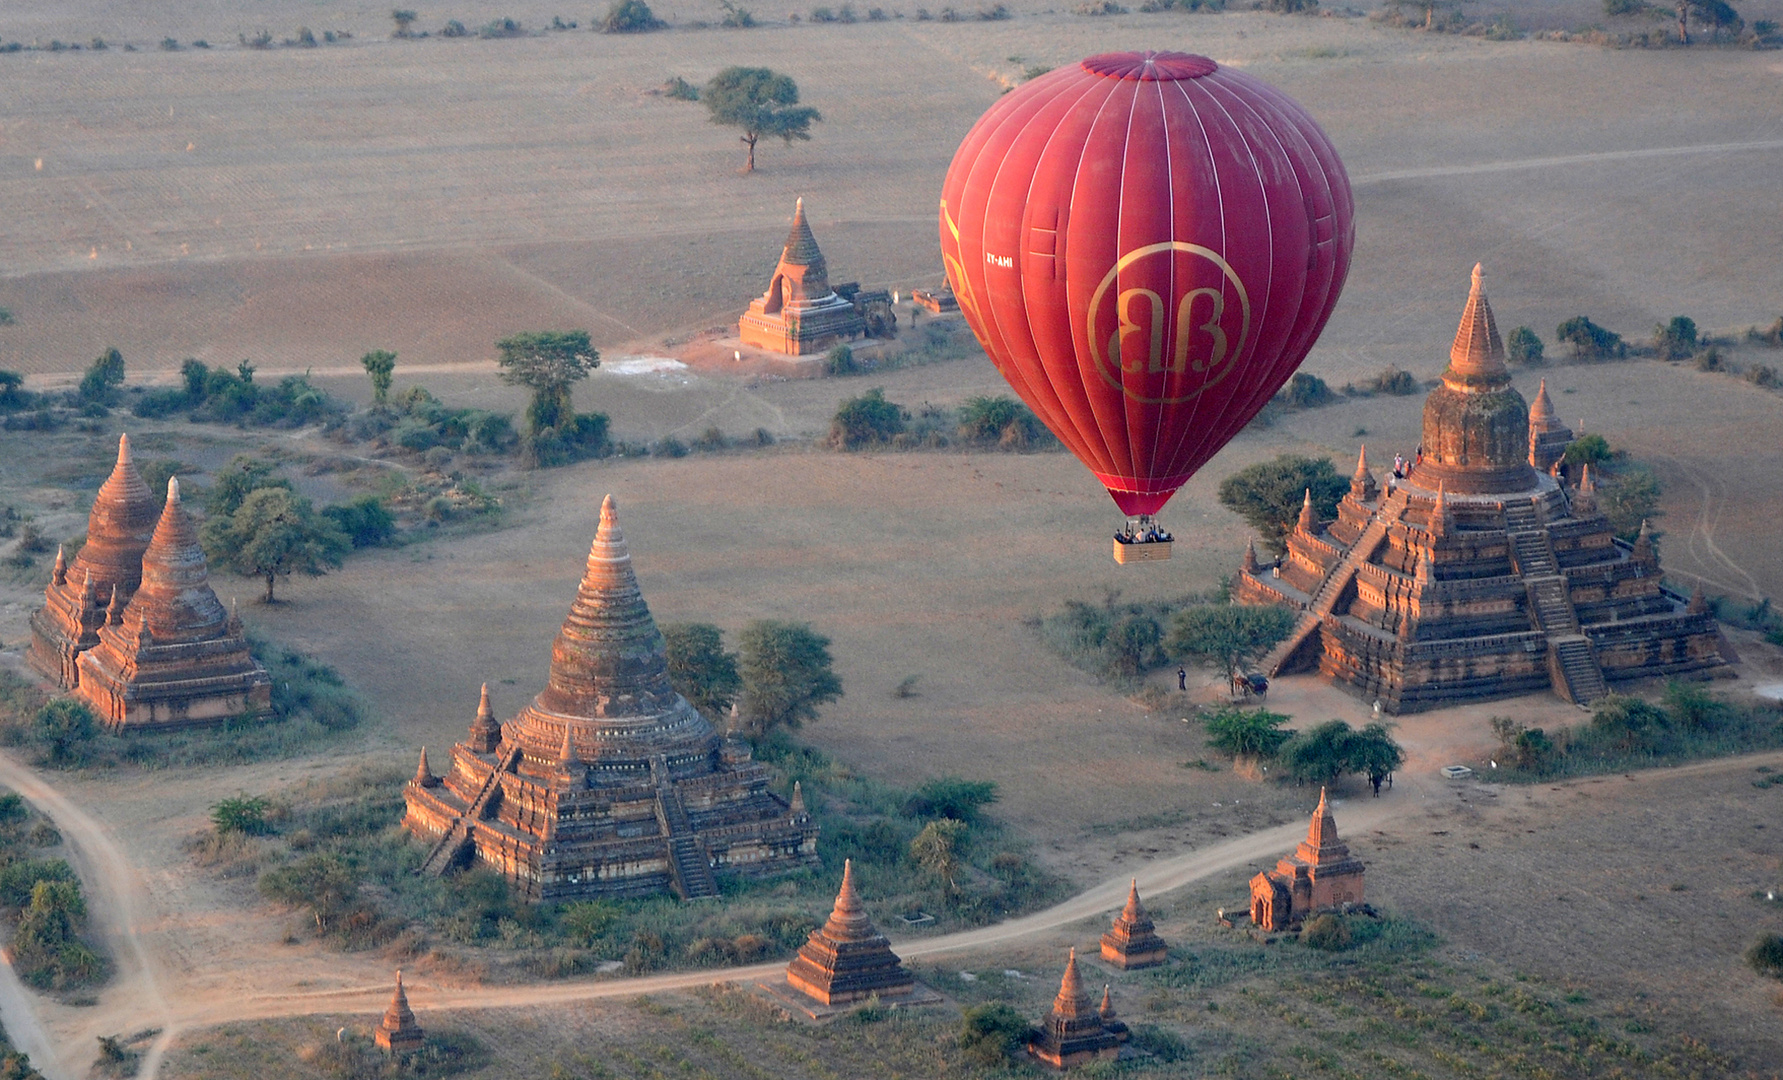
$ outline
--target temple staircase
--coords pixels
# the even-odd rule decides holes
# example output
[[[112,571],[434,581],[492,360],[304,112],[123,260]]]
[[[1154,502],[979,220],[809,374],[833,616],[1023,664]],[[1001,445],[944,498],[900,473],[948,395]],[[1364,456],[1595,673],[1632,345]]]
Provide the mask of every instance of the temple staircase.
[[[471,832],[475,821],[480,819],[499,786],[499,778],[502,773],[511,771],[517,763],[522,751],[518,745],[506,751],[501,760],[486,779],[468,808],[454,820],[451,826],[443,833],[415,872],[416,876],[439,876],[458,862],[471,842]]]
[[[650,762],[657,793],[656,807],[659,822],[667,839],[672,885],[682,900],[710,899],[719,897],[718,885],[712,870],[710,854],[703,841],[695,832],[682,800],[670,777],[665,759],[659,755]]]
[[[1582,631],[1565,576],[1561,572],[1546,531],[1537,516],[1533,504],[1522,502],[1505,504],[1505,521],[1515,564],[1524,581],[1535,622],[1548,639],[1549,667],[1557,694],[1581,707],[1607,695],[1608,689],[1588,637]]]
[[[1258,667],[1263,674],[1272,677],[1280,673],[1316,630],[1324,618],[1333,612],[1361,566],[1369,562],[1386,537],[1391,524],[1403,514],[1409,499],[1401,492],[1396,490],[1384,500],[1356,541],[1326,576],[1289,634],[1259,662]]]

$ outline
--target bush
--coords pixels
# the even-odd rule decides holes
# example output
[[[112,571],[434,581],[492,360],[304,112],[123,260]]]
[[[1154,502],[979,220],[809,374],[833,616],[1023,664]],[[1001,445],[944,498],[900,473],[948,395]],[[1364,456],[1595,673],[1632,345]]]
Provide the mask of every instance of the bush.
[[[1694,321],[1685,316],[1675,316],[1669,322],[1656,325],[1653,337],[1653,347],[1657,356],[1661,359],[1669,361],[1684,360],[1695,353],[1698,343],[1698,332]]]
[[[885,445],[904,431],[908,415],[902,407],[885,399],[882,388],[874,388],[859,396],[843,401],[834,417],[826,443],[834,450],[855,450]]]
[[[667,25],[656,18],[645,0],[613,0],[605,17],[598,25],[599,32],[608,33],[639,33],[662,29]]]
[[[1754,385],[1762,388],[1771,389],[1777,388],[1783,381],[1779,379],[1778,371],[1769,365],[1757,364],[1748,369],[1745,374],[1745,378]]]
[[[1261,709],[1245,710],[1227,707],[1205,718],[1204,725],[1210,748],[1234,757],[1243,756],[1267,759],[1273,758],[1294,733],[1280,729],[1291,717]]]
[[[1305,923],[1300,934],[1300,941],[1309,947],[1330,952],[1342,951],[1351,947],[1354,939],[1346,921],[1335,914],[1319,915]]]
[[[478,36],[485,39],[513,38],[524,35],[524,28],[519,22],[511,18],[504,17],[493,20],[482,27],[478,32]]]
[[[1337,396],[1322,378],[1303,372],[1296,372],[1282,389],[1275,396],[1277,401],[1291,408],[1304,409],[1320,407],[1336,400]]]
[[[1122,15],[1129,13],[1129,9],[1113,0],[1091,0],[1089,2],[1081,4],[1073,9],[1073,13],[1080,15],[1091,16]]]
[[[81,763],[88,756],[90,745],[97,731],[97,720],[87,705],[70,698],[58,698],[47,703],[37,710],[31,726],[31,735],[49,764],[63,767]]]
[[[85,373],[78,387],[77,394],[80,401],[91,404],[110,404],[115,398],[125,379],[125,364],[120,352],[115,348],[111,348],[93,361]]]
[[[1783,979],[1783,935],[1767,933],[1760,936],[1745,954],[1745,959],[1755,972],[1772,978]]]
[[[914,817],[928,819],[948,818],[971,824],[977,820],[981,808],[998,800],[997,787],[995,781],[972,781],[953,776],[945,776],[925,782],[904,804],[904,812]]]
[[[1005,395],[977,396],[967,399],[959,409],[958,435],[964,442],[982,446],[993,445],[1004,450],[1025,450],[1039,443],[1053,443],[1051,435],[1033,412],[1015,398]]]
[[[1544,344],[1531,327],[1520,326],[1512,330],[1506,341],[1507,358],[1511,363],[1527,366],[1536,366],[1544,363]]]
[[[674,100],[699,101],[699,88],[679,76],[673,76],[665,83],[663,89],[664,95]]]
[[[725,13],[721,19],[720,25],[726,28],[747,28],[754,27],[756,23],[751,10],[734,4],[729,0],[721,0],[721,6]]]
[[[1624,358],[1627,354],[1627,346],[1620,336],[1594,323],[1586,316],[1578,316],[1560,323],[1556,332],[1557,340],[1571,345],[1573,359],[1584,361],[1596,361]]]
[[[1672,718],[1665,710],[1638,698],[1612,694],[1599,703],[1590,721],[1593,732],[1608,740],[1617,748],[1625,752],[1650,752],[1660,749],[1672,726]]]
[[[380,546],[390,543],[395,533],[395,519],[380,497],[372,494],[364,494],[344,504],[329,505],[322,511],[350,541],[354,549]]]
[[[464,38],[470,35],[468,28],[459,20],[453,19],[448,21],[440,31],[440,36],[448,38]]]
[[[1696,369],[1705,372],[1723,372],[1727,370],[1725,359],[1718,347],[1711,346],[1695,354],[1693,363]]]
[[[825,373],[834,376],[854,374],[859,370],[851,348],[845,344],[838,344],[827,353],[825,359]],[[815,11],[812,16],[815,20]]]
[[[1614,459],[1616,455],[1605,437],[1598,434],[1593,433],[1581,436],[1570,443],[1562,459],[1565,464],[1574,466],[1587,464],[1601,465]]]
[[[993,1068],[1007,1065],[1031,1038],[1031,1029],[1026,1019],[1011,1006],[1001,1002],[973,1005],[964,1011],[958,1043],[965,1057],[975,1064]]]
[[[29,402],[31,396],[23,390],[24,376],[20,373],[8,370],[0,370],[0,409],[9,411],[25,407]]]
[[[266,798],[254,796],[248,796],[244,793],[233,798],[223,800],[211,808],[210,818],[217,833],[224,834],[233,832],[248,835],[261,835],[268,831],[267,813],[271,805]]]

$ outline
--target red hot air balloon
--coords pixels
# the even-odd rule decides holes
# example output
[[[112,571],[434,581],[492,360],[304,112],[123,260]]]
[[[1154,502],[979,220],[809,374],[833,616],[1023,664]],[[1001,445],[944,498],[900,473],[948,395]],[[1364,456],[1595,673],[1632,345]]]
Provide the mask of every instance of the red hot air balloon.
[[[1253,77],[1200,56],[1170,52],[1101,54],[1033,80],[1000,98],[967,135],[946,174],[941,203],[941,245],[949,282],[974,333],[1017,394],[1090,469],[1128,516],[1152,514],[1264,406],[1307,355],[1338,299],[1354,248],[1353,205],[1346,173],[1326,135],[1295,101]]]

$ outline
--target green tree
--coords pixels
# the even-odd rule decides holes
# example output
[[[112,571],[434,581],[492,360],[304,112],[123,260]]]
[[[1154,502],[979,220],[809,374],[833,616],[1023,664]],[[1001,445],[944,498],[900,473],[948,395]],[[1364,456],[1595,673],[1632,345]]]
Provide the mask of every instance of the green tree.
[[[1617,694],[1612,694],[1600,700],[1590,722],[1593,733],[1605,739],[1618,749],[1630,753],[1656,750],[1664,740],[1672,727],[1672,717],[1663,709],[1638,698]]]
[[[1544,344],[1532,328],[1525,326],[1519,326],[1511,331],[1506,340],[1507,359],[1512,363],[1527,366],[1538,366],[1544,362]]]
[[[268,831],[267,813],[271,806],[270,801],[263,797],[247,795],[243,793],[213,805],[210,815],[215,831],[220,834],[235,832],[247,835],[259,835]]]
[[[271,488],[289,491],[293,490],[290,480],[278,474],[278,464],[247,454],[239,454],[217,476],[215,482],[205,495],[204,506],[206,516],[213,520],[231,516],[238,510],[247,496],[256,491]]]
[[[1242,668],[1286,637],[1293,627],[1294,617],[1287,609],[1273,606],[1220,605],[1208,604],[1186,608],[1174,616],[1164,647],[1171,657],[1201,659],[1215,664],[1227,672]]]
[[[1697,327],[1692,319],[1684,316],[1675,316],[1669,322],[1659,324],[1654,328],[1653,345],[1656,355],[1661,359],[1671,361],[1689,359],[1695,352],[1699,343]]]
[[[18,372],[7,370],[0,370],[0,408],[9,410],[23,407],[27,401],[27,395],[23,388],[24,376]]]
[[[1744,24],[1735,8],[1724,0],[1673,0],[1678,24],[1678,37],[1681,44],[1690,44],[1689,29],[1688,25],[1690,17],[1694,16],[1716,33],[1729,28],[1737,29]]]
[[[928,822],[910,843],[910,855],[917,864],[941,880],[945,894],[951,898],[957,891],[956,877],[961,861],[961,853],[969,827],[964,822],[947,817]]]
[[[971,824],[976,822],[981,808],[998,800],[997,786],[994,781],[971,781],[955,776],[943,776],[925,782],[904,804],[905,813],[914,817],[933,819],[947,818]]]
[[[573,386],[599,366],[599,353],[591,347],[588,331],[518,333],[496,343],[503,382],[528,388],[534,394],[526,412],[522,441],[533,464],[551,464],[556,462],[551,452],[539,453],[540,445],[548,448],[567,440],[580,441],[583,434],[573,407]],[[605,440],[605,416],[599,418],[599,441]]]
[[[1283,745],[1277,756],[1297,783],[1331,783],[1353,767],[1352,745],[1356,734],[1345,721],[1331,720],[1298,733]]]
[[[1593,433],[1581,436],[1569,444],[1562,460],[1567,465],[1580,465],[1589,464],[1599,466],[1614,459],[1616,455],[1607,440],[1601,435]]]
[[[707,105],[712,123],[742,130],[740,140],[748,147],[745,174],[754,170],[756,142],[763,137],[780,137],[789,145],[793,140],[809,141],[810,125],[822,119],[817,109],[798,105],[799,93],[793,78],[765,68],[732,66],[721,71],[702,89],[701,100]]]
[[[564,907],[561,917],[561,924],[570,938],[585,948],[589,948],[618,921],[620,910],[611,902],[597,900],[571,902]]]
[[[395,534],[395,517],[377,494],[365,493],[344,504],[336,504],[325,507],[322,512],[348,538],[354,549],[381,546],[391,542]]]
[[[1347,748],[1346,769],[1367,777],[1378,795],[1380,783],[1404,764],[1405,756],[1403,749],[1391,736],[1388,725],[1376,721],[1367,725],[1350,738]]]
[[[740,636],[741,717],[746,732],[761,737],[782,726],[793,728],[818,717],[817,706],[842,697],[842,681],[831,671],[830,640],[814,632],[809,624],[775,620],[756,620],[745,627]]]
[[[97,728],[96,718],[87,705],[71,698],[57,698],[39,708],[33,718],[31,729],[32,739],[41,749],[49,763],[56,765],[77,764],[84,760]]]
[[[826,444],[835,449],[853,450],[887,443],[904,431],[907,414],[902,407],[885,399],[883,389],[876,387],[859,396],[843,401],[833,419]]]
[[[315,853],[289,865],[270,870],[261,876],[258,886],[263,895],[276,902],[309,908],[319,931],[326,932],[333,921],[352,907],[358,900],[358,885],[349,867],[339,856],[331,853]]]
[[[1335,517],[1337,501],[1348,491],[1348,480],[1339,474],[1329,457],[1316,459],[1284,453],[1272,460],[1247,467],[1222,481],[1218,494],[1221,503],[1259,531],[1267,549],[1276,555],[1285,551],[1285,536],[1295,527],[1306,491],[1310,489],[1315,510],[1324,521]]]
[[[396,27],[391,37],[401,39],[412,37],[411,27],[418,18],[416,11],[405,9],[396,9],[390,14]]]
[[[1281,748],[1294,734],[1281,728],[1291,717],[1261,709],[1246,710],[1228,707],[1205,718],[1204,725],[1210,748],[1234,757],[1243,756],[1267,759],[1275,757]]]
[[[79,399],[85,403],[108,404],[114,400],[118,389],[125,381],[125,361],[117,348],[111,348],[93,361],[83,376],[77,391]]]
[[[1319,407],[1330,403],[1336,399],[1336,395],[1325,380],[1305,372],[1295,372],[1288,382],[1276,395],[1276,399],[1291,408],[1304,409]]]
[[[669,623],[661,627],[666,647],[669,677],[673,688],[709,718],[717,719],[728,711],[742,687],[737,654],[724,650],[722,642],[722,633],[718,627],[702,623]]]
[[[273,604],[276,578],[298,572],[318,577],[340,564],[352,541],[326,516],[316,513],[308,500],[285,488],[263,488],[247,494],[234,514],[209,519],[200,534],[207,557],[243,575],[264,579],[267,588],[261,602]]]
[[[1759,974],[1783,980],[1783,935],[1767,933],[1760,936],[1746,954],[1747,963]]]
[[[392,383],[397,354],[382,349],[369,352],[362,357],[362,364],[372,383],[374,404],[381,408],[385,406]]]
[[[1636,464],[1624,464],[1600,484],[1598,490],[1598,506],[1619,538],[1631,542],[1637,537],[1642,523],[1655,520],[1664,512],[1658,507],[1663,488],[1656,474],[1649,468]]]
[[[638,33],[662,29],[666,24],[656,18],[645,0],[612,0],[607,15],[599,22],[599,29],[605,33]]]
[[[1024,450],[1049,436],[1041,421],[1025,404],[1008,395],[976,396],[966,399],[959,408],[958,417],[959,421],[958,434],[963,441],[979,445],[994,445],[1007,450]]]
[[[1571,345],[1573,358],[1579,360],[1594,361],[1624,358],[1627,353],[1627,347],[1621,336],[1598,325],[1585,316],[1577,316],[1560,323],[1556,332],[1557,340]]]
[[[963,1012],[959,1044],[964,1056],[975,1064],[993,1068],[1006,1065],[1028,1040],[1031,1028],[1025,1018],[1011,1006],[1001,1001],[971,1006]]]

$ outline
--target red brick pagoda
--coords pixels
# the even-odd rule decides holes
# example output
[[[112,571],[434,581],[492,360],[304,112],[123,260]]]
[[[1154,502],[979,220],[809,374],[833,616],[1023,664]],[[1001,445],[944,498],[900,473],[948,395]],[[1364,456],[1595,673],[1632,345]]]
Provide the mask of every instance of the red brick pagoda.
[[[831,288],[825,261],[803,213],[802,198],[797,202],[790,232],[766,292],[752,303],[739,322],[739,336],[744,343],[789,355],[823,352],[836,345],[865,335],[867,326],[855,303]]]
[[[1542,387],[1531,410],[1512,383],[1478,266],[1442,382],[1425,401],[1422,460],[1381,491],[1363,458],[1333,522],[1319,521],[1309,498],[1287,543],[1278,575],[1265,571],[1247,553],[1234,589],[1240,603],[1286,605],[1301,612],[1294,630],[1259,666],[1268,675],[1313,669],[1395,714],[1552,688],[1564,700],[1584,705],[1603,697],[1614,682],[1701,671],[1725,664],[1715,619],[1665,587],[1650,536],[1625,545],[1598,510],[1589,474],[1570,492],[1551,471],[1572,438]]]
[[[816,827],[802,806],[790,804],[769,791],[770,770],[753,760],[747,742],[723,738],[669,683],[664,641],[641,594],[611,496],[605,500],[583,580],[556,640],[546,687],[508,723],[497,725],[486,688],[467,738],[454,746],[444,777],[434,778],[425,759],[405,790],[405,827],[433,845],[421,869],[434,874],[473,859],[502,873],[529,900],[555,900],[640,895],[671,889],[683,898],[716,896],[718,874],[761,875],[815,864]]]
[[[1301,842],[1293,854],[1283,858],[1275,869],[1257,874],[1250,882],[1252,923],[1263,930],[1275,931],[1288,928],[1316,912],[1364,902],[1364,865],[1350,854],[1348,847],[1340,841],[1324,789],[1312,817],[1306,841]]]
[[[402,983],[401,971],[397,970],[392,1000],[374,1033],[374,1043],[380,1049],[393,1056],[409,1054],[419,1051],[424,1046],[424,1033],[409,1005]]]
[[[142,573],[141,560],[153,534],[161,509],[133,462],[128,435],[121,435],[115,468],[100,489],[89,514],[86,541],[70,564],[59,551],[43,606],[31,615],[32,642],[27,656],[31,664],[63,689],[73,689],[79,682],[78,656],[96,645],[115,591],[120,602],[127,602],[138,587]]]
[[[1070,954],[1058,994],[1050,1011],[1041,1023],[1038,1036],[1028,1047],[1030,1054],[1039,1061],[1055,1068],[1064,1069],[1098,1060],[1114,1060],[1120,1056],[1120,1039],[1117,1033],[1108,1029],[1098,1009],[1094,1006],[1081,981],[1073,949]]]
[[[1124,970],[1154,966],[1166,962],[1169,948],[1156,933],[1154,924],[1141,903],[1134,879],[1125,907],[1116,917],[1110,930],[1102,935],[1100,946],[1103,960]]]
[[[870,998],[896,998],[913,994],[917,984],[892,951],[886,938],[874,927],[854,888],[851,862],[845,861],[842,883],[831,914],[824,926],[813,932],[787,968],[787,981],[794,989],[828,1006]]]
[[[89,703],[102,723],[113,730],[146,728],[167,729],[215,724],[234,718],[262,714],[270,710],[271,684],[266,670],[251,656],[241,621],[225,610],[208,583],[207,564],[194,523],[182,504],[177,477],[169,480],[166,503],[140,562],[140,581],[126,604],[121,583],[117,584],[96,644],[80,654],[77,694]]]

